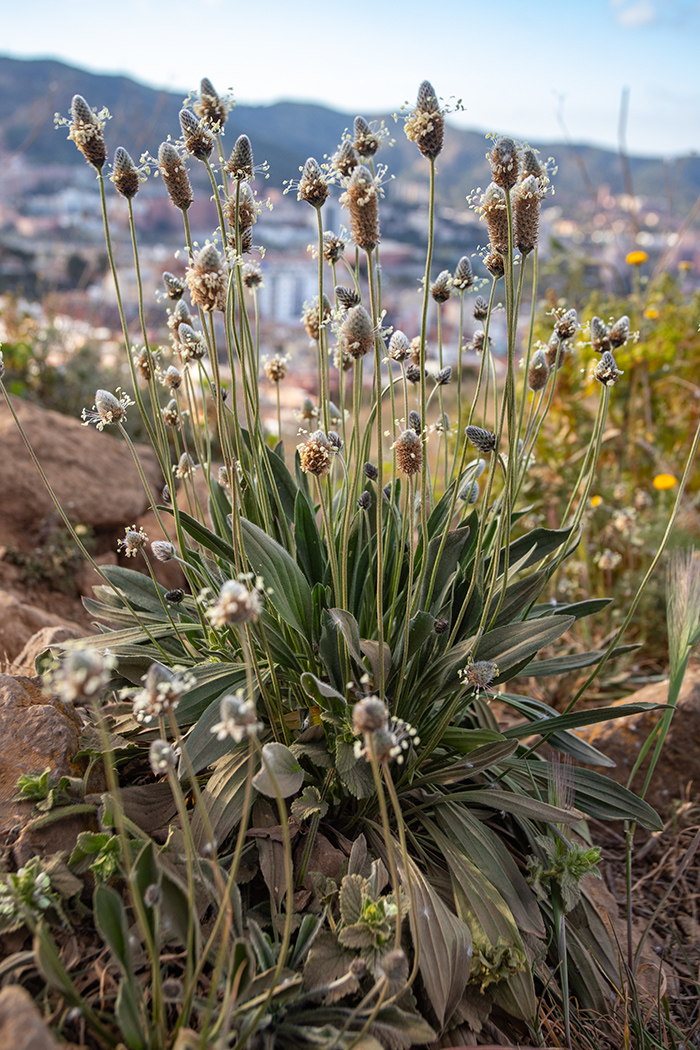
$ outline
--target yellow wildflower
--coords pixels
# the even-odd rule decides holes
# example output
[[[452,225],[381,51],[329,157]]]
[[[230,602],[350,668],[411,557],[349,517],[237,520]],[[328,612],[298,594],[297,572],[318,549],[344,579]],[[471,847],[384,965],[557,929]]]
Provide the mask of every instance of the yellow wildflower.
[[[628,253],[625,260],[627,264],[634,266],[639,266],[646,262],[648,258],[647,253],[642,250],[635,250]]]
[[[667,473],[662,473],[654,476],[652,483],[654,488],[658,491],[664,491],[669,490],[675,487],[677,483],[677,479],[674,475]]]

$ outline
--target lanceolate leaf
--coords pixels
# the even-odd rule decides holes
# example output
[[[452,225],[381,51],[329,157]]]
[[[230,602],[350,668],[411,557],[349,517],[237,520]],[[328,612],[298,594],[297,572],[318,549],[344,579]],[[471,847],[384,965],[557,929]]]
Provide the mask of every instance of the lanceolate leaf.
[[[299,566],[284,548],[255,525],[244,519],[240,519],[246,556],[255,574],[262,577],[265,589],[269,592],[269,604],[285,622],[305,637],[310,637],[312,626],[312,606],[311,589]]]
[[[409,913],[411,934],[420,951],[420,974],[432,1007],[441,1028],[449,1021],[461,998],[469,977],[472,946],[469,927],[448,908],[410,858],[408,870],[404,870],[403,861],[397,851],[396,860],[402,882],[407,889],[410,880],[414,904]]]
[[[513,564],[521,558],[525,553],[530,552],[523,568],[530,567],[543,559],[564,544],[571,534],[572,528],[560,530],[549,530],[542,528],[537,528],[522,536],[511,544],[509,550],[509,563]],[[505,551],[501,550],[499,561],[499,574],[503,571],[505,563]]]
[[[479,643],[474,654],[474,659],[491,661],[497,664],[499,672],[499,679],[503,680],[515,673],[516,669],[543,647],[556,640],[572,626],[574,618],[570,616],[555,616],[543,620],[527,621],[500,627],[486,633]]]
[[[503,732],[506,738],[519,738],[535,734],[544,735],[563,730],[575,729],[585,726],[608,721],[614,718],[625,717],[660,708],[666,706],[645,702],[632,704],[576,711],[550,718],[534,718],[529,722],[514,726]]]
[[[296,559],[304,573],[309,584],[324,583],[327,560],[316,520],[303,493],[298,491],[294,508]]]
[[[516,677],[543,677],[564,674],[593,665],[601,660],[605,652],[601,650],[555,657],[547,660],[533,661],[526,666]],[[614,648],[610,655],[610,659],[614,659],[620,656],[638,649],[639,645],[627,645]]]
[[[258,792],[272,798],[276,798],[278,794],[283,798],[287,798],[298,791],[301,787],[304,779],[304,772],[295,756],[284,744],[273,742],[264,745],[262,751],[262,768],[253,779],[253,785]]]

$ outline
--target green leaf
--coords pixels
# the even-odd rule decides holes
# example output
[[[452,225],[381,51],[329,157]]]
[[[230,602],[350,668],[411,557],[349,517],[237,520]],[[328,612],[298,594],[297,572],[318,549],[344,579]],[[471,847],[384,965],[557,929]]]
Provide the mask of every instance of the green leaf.
[[[574,824],[582,819],[582,813],[575,810],[565,810],[520,793],[496,789],[478,788],[467,792],[464,796],[472,804],[482,805],[495,810],[509,813],[532,820],[554,823]]]
[[[124,975],[129,976],[133,974],[133,964],[129,939],[128,924],[125,906],[120,895],[109,886],[100,882],[96,887],[94,895],[94,908],[95,922],[100,934],[119,964]]]
[[[527,533],[512,543],[509,548],[509,565],[513,564],[522,558],[526,553],[530,552],[526,560],[521,568],[527,568],[541,561],[565,543],[571,535],[573,527],[567,529],[557,530],[549,530],[542,528],[537,528]],[[501,550],[499,558],[499,575],[503,572],[505,564],[505,550]]]
[[[294,800],[290,808],[293,815],[300,820],[305,820],[317,813],[319,814],[321,819],[325,816],[328,810],[328,802],[322,799],[319,790],[314,786],[307,786],[298,798]]]
[[[666,705],[643,702],[634,704],[622,705],[615,707],[599,708],[573,711],[565,715],[559,715],[549,718],[541,718],[535,717],[526,723],[514,726],[504,732],[505,738],[516,739],[536,734],[544,736],[552,732],[579,728],[585,726],[608,721],[615,718],[626,717],[652,710],[656,710]]]
[[[238,824],[243,814],[245,791],[245,785],[248,769],[248,748],[238,748],[215,763],[213,772],[206,786],[202,792],[202,800],[208,814],[213,835],[218,843],[222,843],[234,826]],[[197,808],[191,823],[196,846],[201,850],[208,842],[204,824]]]
[[[605,652],[604,650],[560,656],[547,660],[533,661],[513,677],[542,677],[564,674],[593,665],[601,660]],[[633,644],[617,647],[611,652],[610,659],[614,659],[624,654],[638,649],[639,645]]]
[[[300,790],[304,779],[304,772],[297,759],[287,746],[276,742],[265,744],[262,749],[262,768],[253,779],[253,785],[258,792],[268,797],[277,798],[278,794],[285,799]]]
[[[213,556],[225,564],[230,575],[234,574],[237,560],[234,549],[230,543],[222,539],[195,518],[180,509],[178,515],[181,523],[186,532],[198,543]],[[172,508],[161,508],[172,513]]]
[[[384,1038],[384,1045],[405,1047],[418,1044],[422,1046],[433,1043],[437,1037],[436,1033],[422,1016],[416,1012],[401,1009],[394,1004],[380,1008],[371,1028]]]
[[[517,747],[517,743],[505,740],[499,740],[479,747],[471,752],[468,759],[464,758],[454,763],[444,764],[450,760],[444,756],[440,756],[442,764],[440,768],[429,772],[413,781],[410,786],[411,790],[423,784],[429,785],[448,784],[455,783],[472,777],[495,765],[510,756]]]
[[[626,788],[607,777],[592,770],[574,767],[573,774],[576,806],[586,815],[597,819],[614,821],[633,820],[649,830],[657,831],[662,829],[663,823],[651,806]],[[533,778],[546,794],[550,776],[550,762],[534,762],[510,757],[505,765],[521,774],[523,784],[530,784]]]
[[[549,573],[546,569],[511,583],[507,586],[503,602],[499,610],[500,592],[495,595],[491,603],[487,620],[488,624],[498,608],[498,615],[494,624],[494,629],[516,621],[520,614],[531,605],[534,600],[540,595],[549,577]]]
[[[347,719],[348,706],[345,697],[328,684],[309,672],[305,672],[301,675],[300,682],[305,692],[323,712],[330,716],[329,720],[339,724],[344,724]]]
[[[240,519],[245,553],[254,573],[262,577],[266,590],[270,591],[269,602],[271,606],[285,622],[306,638],[310,638],[313,624],[311,589],[299,566],[285,549],[261,529],[245,519]]]
[[[332,608],[327,611],[328,620],[344,638],[349,652],[362,671],[366,671],[361,647],[359,627],[354,616],[345,610],[338,608]]]
[[[534,894],[505,844],[494,830],[476,817],[467,807],[458,803],[447,803],[436,808],[435,819],[452,846],[465,855],[481,875],[491,883],[503,898],[511,912],[518,931],[540,937],[544,936],[545,931],[540,910]]]
[[[570,628],[574,622],[574,618],[570,616],[554,616],[549,618],[502,626],[486,633],[479,642],[473,655],[475,660],[486,660],[497,664],[499,673],[498,680],[504,680],[513,675],[521,665],[543,647],[552,643]]]
[[[134,984],[130,978],[124,976],[120,982],[115,1005],[115,1017],[127,1046],[132,1050],[147,1050],[148,1043],[142,1027],[138,998]]]
[[[448,532],[435,574],[435,579],[428,611],[435,611],[441,607],[448,586],[458,566],[461,555],[469,538],[470,532],[467,526]],[[428,589],[433,573],[437,556],[443,541],[443,535],[436,535],[429,541],[427,563],[419,598],[419,608],[423,609],[427,598]]]
[[[276,503],[289,522],[293,522],[295,518],[295,505],[298,489],[284,461],[283,457],[274,450],[265,447],[265,452],[275,484],[276,492],[272,491]],[[279,446],[283,451],[283,446]]]
[[[344,925],[349,926],[358,923],[362,917],[363,901],[368,895],[368,888],[366,880],[359,874],[345,876],[342,880],[339,897],[340,916]]]
[[[297,492],[294,511],[296,558],[307,580],[312,586],[317,583],[325,584],[327,561],[325,551],[318,528],[316,520],[303,493]]]
[[[612,599],[606,598],[602,599],[592,599],[576,603],[546,603],[533,607],[528,618],[532,619],[546,617],[558,614],[573,615],[577,620],[586,616],[591,615],[603,610],[611,603]]]
[[[410,879],[414,903],[409,914],[412,937],[420,952],[419,967],[424,986],[440,1028],[450,1019],[460,1001],[468,980],[472,947],[470,928],[448,908],[410,858],[408,870],[403,870],[403,862],[397,857],[401,879],[406,888]]]
[[[353,796],[359,799],[367,797],[374,793],[374,782],[370,766],[364,758],[357,759],[354,750],[354,743],[348,743],[339,736],[336,741],[336,771],[342,783]]]
[[[166,589],[160,585],[156,586],[150,576],[125,567],[105,564],[100,566],[101,570],[113,586],[127,597],[131,605],[154,614],[161,620],[164,616],[163,604],[158,595],[166,594]]]

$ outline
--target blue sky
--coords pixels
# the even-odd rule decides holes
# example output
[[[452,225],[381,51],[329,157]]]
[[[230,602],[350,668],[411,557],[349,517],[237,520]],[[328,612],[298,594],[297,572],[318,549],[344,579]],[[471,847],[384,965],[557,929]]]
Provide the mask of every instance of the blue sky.
[[[318,0],[199,0],[197,6],[183,0],[127,0],[99,5],[93,0],[29,0],[4,7],[0,51],[14,57],[53,57],[94,71],[124,73],[152,85],[187,92],[206,74],[221,93],[230,86],[241,102],[260,103],[284,98],[316,101],[353,113],[394,111],[413,96],[421,79],[429,78],[442,98],[461,98],[467,111],[453,118],[469,128],[513,134],[536,145],[562,139],[562,116],[571,139],[616,147],[622,91],[629,88],[628,148],[630,152],[671,155],[700,150],[700,0],[505,0],[487,5],[483,0],[350,0],[336,5]]]

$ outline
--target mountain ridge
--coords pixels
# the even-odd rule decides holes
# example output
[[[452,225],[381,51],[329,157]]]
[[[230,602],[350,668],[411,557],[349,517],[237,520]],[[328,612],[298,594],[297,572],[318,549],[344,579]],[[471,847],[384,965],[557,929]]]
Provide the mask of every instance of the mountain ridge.
[[[82,94],[96,110],[106,105],[113,117],[105,130],[110,155],[121,144],[137,159],[145,150],[154,156],[162,140],[180,135],[178,115],[183,100],[181,94],[149,87],[128,76],[88,72],[55,59],[19,59],[0,55],[0,95],[4,102],[0,115],[0,155],[22,154],[30,163],[72,165],[85,163],[63,131],[52,126],[55,111],[67,116],[73,94]],[[349,114],[314,103],[287,100],[267,105],[237,105],[229,116],[224,150],[230,149],[239,133],[250,136],[256,161],[268,160],[270,185],[279,186],[295,176],[307,157],[330,155],[353,120]],[[619,195],[626,190],[619,156],[614,151],[584,144],[542,143],[542,154],[555,153],[559,172],[554,201],[570,208],[604,189]],[[628,162],[635,193],[653,200],[671,199],[674,212],[686,211],[700,194],[700,156],[691,155],[672,159],[650,156],[629,156]],[[464,197],[475,185],[484,185],[490,180],[485,156],[488,144],[483,133],[448,125],[445,148],[438,161],[440,171],[439,192],[443,202],[464,207]],[[383,151],[378,158],[391,166],[392,173],[419,181],[427,180],[427,165],[416,149],[404,138],[400,121],[396,124],[390,118],[386,121],[396,145]]]

